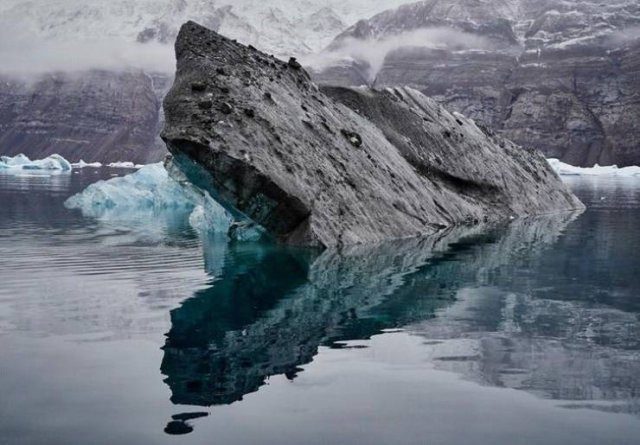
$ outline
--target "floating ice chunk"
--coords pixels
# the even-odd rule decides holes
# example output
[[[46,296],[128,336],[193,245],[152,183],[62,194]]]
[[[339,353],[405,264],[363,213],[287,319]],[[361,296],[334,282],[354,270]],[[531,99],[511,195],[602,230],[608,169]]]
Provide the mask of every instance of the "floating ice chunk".
[[[634,177],[640,178],[640,166],[634,166],[619,168],[615,165],[609,166],[600,166],[596,164],[594,167],[587,168],[577,167],[564,163],[557,159],[552,158],[547,160],[551,166],[560,176],[604,176],[627,177],[627,178]]]
[[[84,216],[111,221],[127,221],[136,223],[153,225],[162,219],[175,221],[182,219],[186,221],[196,230],[201,233],[223,233],[229,235],[232,239],[242,241],[257,241],[265,235],[264,229],[249,221],[235,222],[232,216],[206,192],[189,182],[179,169],[172,168],[170,175],[162,163],[143,166],[136,172],[125,176],[99,181],[87,187],[84,191],[69,198],[64,204],[68,208],[81,210]]]
[[[188,184],[184,184],[172,178],[161,163],[143,166],[136,172],[125,176],[102,180],[88,186],[84,191],[69,198],[65,203],[65,207],[80,210],[84,216],[105,220],[132,221],[142,225],[146,219],[151,224],[161,214],[165,217],[169,214],[173,220],[182,219],[189,222],[194,229],[201,232],[213,232],[228,233],[233,219],[220,205],[207,194]]]
[[[108,167],[114,168],[135,169],[139,169],[145,166],[140,164],[135,164],[132,162],[125,161],[127,162],[113,162],[108,164]]]
[[[71,171],[72,167],[70,163],[64,158],[58,154],[54,154],[40,160],[30,160],[25,154],[20,154],[13,157],[7,156],[0,156],[0,169],[1,169],[10,173],[15,173],[19,174],[21,171],[28,170],[32,171],[34,170],[45,171],[66,172]]]
[[[0,156],[0,168],[20,167],[31,162],[31,161],[25,154],[19,154],[14,157],[6,156]]]
[[[102,180],[90,185],[82,192],[71,197],[64,203],[67,208],[78,208],[87,216],[102,217],[106,210],[117,209],[118,213],[146,209],[154,209],[158,210],[167,209],[183,209],[190,212],[195,206],[195,198],[189,194],[177,183],[170,178],[161,163],[148,165],[132,174],[107,180]]]
[[[99,168],[103,165],[99,162],[94,162],[88,163],[83,160],[80,160],[79,162],[71,164],[74,169],[79,168]]]

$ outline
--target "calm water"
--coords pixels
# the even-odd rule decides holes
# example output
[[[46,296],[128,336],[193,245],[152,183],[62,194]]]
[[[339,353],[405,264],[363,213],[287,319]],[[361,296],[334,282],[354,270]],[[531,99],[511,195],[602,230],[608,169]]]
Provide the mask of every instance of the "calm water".
[[[43,177],[0,177],[0,444],[511,444],[640,444],[640,181],[572,179],[572,186],[589,207],[585,213],[523,220],[499,228],[452,231],[439,237],[348,249],[338,254],[247,244],[230,245],[217,238],[199,240],[182,215],[145,214],[133,219],[90,220],[62,206],[65,198],[115,171],[86,169],[78,174]]]

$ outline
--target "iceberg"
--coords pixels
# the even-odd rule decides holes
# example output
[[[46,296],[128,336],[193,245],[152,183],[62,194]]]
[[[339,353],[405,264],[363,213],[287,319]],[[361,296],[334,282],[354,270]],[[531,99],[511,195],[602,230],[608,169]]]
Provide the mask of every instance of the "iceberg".
[[[0,156],[0,170],[10,173],[20,173],[26,170],[31,171],[56,172],[66,172],[71,171],[72,165],[64,158],[58,154],[54,154],[40,160],[32,160],[22,153],[13,157],[9,156]]]
[[[24,154],[19,154],[15,156],[0,156],[0,171],[8,171],[13,173],[17,173],[24,170],[58,171],[69,171],[73,169],[92,168],[99,168],[104,166],[99,162],[87,162],[83,160],[73,163],[70,162],[58,154],[54,154],[40,160],[32,160]],[[131,162],[113,162],[106,165],[111,168],[132,169],[140,169],[145,166]]]
[[[137,171],[128,175],[99,181],[90,185],[83,191],[67,199],[64,204],[68,209],[79,209],[84,216],[106,221],[134,221],[138,223],[146,220],[151,223],[160,216],[170,215],[173,219],[185,219],[198,232],[228,233],[234,219],[219,204],[206,193],[169,175],[162,163],[144,165]]]
[[[108,167],[114,168],[133,169],[139,169],[145,166],[140,164],[135,164],[132,162],[125,161],[127,162],[113,162],[108,164]]]
[[[595,176],[618,177],[631,178],[635,177],[640,179],[640,166],[632,166],[619,168],[615,165],[607,166],[600,166],[596,164],[594,167],[586,168],[573,166],[562,162],[559,159],[551,158],[547,160],[547,161],[556,173],[562,176]]]

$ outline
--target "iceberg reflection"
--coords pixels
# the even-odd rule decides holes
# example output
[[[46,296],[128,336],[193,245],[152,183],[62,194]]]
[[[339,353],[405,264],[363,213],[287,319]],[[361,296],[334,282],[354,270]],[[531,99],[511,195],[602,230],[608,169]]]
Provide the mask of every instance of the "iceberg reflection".
[[[438,237],[398,241],[375,246],[358,246],[320,253],[268,245],[214,243],[206,252],[206,266],[218,279],[208,288],[198,292],[171,313],[172,327],[167,336],[161,370],[172,393],[171,402],[182,405],[208,406],[233,403],[258,390],[271,375],[284,375],[293,380],[303,365],[310,362],[321,346],[340,348],[349,340],[366,339],[385,330],[397,328],[438,341],[425,342],[437,366],[458,372],[486,384],[516,388],[563,400],[587,400],[631,397],[640,387],[640,363],[626,360],[626,355],[636,356],[637,344],[627,351],[626,335],[618,329],[627,317],[637,317],[610,307],[607,311],[592,310],[587,317],[578,303],[554,298],[553,289],[543,290],[549,272],[535,274],[576,214],[517,220],[499,227],[450,230]],[[610,367],[623,360],[626,365],[601,372],[587,393],[578,393],[565,376],[590,361],[591,342],[602,343]],[[611,314],[626,314],[611,326],[610,336],[604,330],[589,338],[586,317],[597,323],[612,320]],[[468,339],[469,353],[448,350],[448,339]],[[576,341],[570,344],[557,338],[569,330]]]

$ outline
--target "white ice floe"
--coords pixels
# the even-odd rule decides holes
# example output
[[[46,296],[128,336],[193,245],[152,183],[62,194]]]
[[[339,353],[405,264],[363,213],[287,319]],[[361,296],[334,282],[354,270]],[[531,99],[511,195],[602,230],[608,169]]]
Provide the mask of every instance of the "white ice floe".
[[[56,154],[51,155],[46,158],[39,160],[32,160],[22,153],[13,157],[9,156],[0,156],[0,170],[11,173],[18,173],[26,171],[45,171],[64,172],[71,171],[72,167],[70,163],[60,155]]]
[[[40,160],[32,160],[24,154],[20,154],[15,156],[0,156],[0,171],[15,173],[19,173],[25,170],[47,172],[66,172],[73,169],[92,168],[99,168],[104,166],[99,162],[86,162],[83,160],[73,163],[70,162],[60,155],[54,154]],[[111,162],[107,166],[112,168],[129,169],[141,169],[144,165],[131,162],[122,162]]]
[[[141,164],[135,164],[132,162],[124,161],[122,162],[113,162],[108,164],[108,167],[115,168],[135,169],[139,169],[145,166]]]
[[[74,169],[83,168],[99,168],[103,165],[99,162],[92,162],[88,163],[83,160],[80,160],[79,162],[71,164]]]
[[[86,216],[106,220],[123,220],[142,221],[155,218],[160,214],[169,214],[173,217],[187,219],[196,230],[227,233],[232,222],[231,216],[214,200],[208,195],[191,186],[181,184],[169,176],[161,162],[144,166],[134,173],[125,176],[102,180],[88,186],[84,191],[69,198],[65,203],[66,208],[79,209]]]
[[[619,168],[615,165],[609,166],[600,166],[596,164],[594,167],[585,168],[573,166],[562,162],[557,159],[552,158],[547,160],[552,167],[560,176],[599,176],[620,177],[624,177],[628,178],[632,177],[636,177],[640,179],[640,166],[634,166]]]

